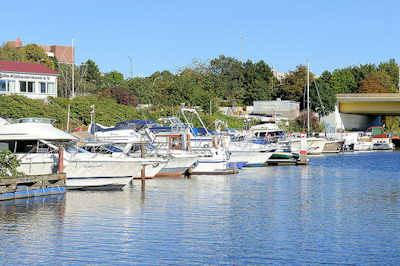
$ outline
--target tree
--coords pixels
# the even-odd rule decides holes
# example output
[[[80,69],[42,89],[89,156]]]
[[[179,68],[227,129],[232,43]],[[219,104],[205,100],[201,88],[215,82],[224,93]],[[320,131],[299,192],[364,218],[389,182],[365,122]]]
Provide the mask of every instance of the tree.
[[[378,69],[378,71],[383,72],[390,76],[391,81],[393,85],[397,87],[399,83],[399,66],[396,62],[395,59],[390,59],[389,62],[384,62],[379,64]]]
[[[361,83],[360,87],[357,92],[360,93],[387,93],[396,91],[396,88],[392,82],[392,81],[391,77],[387,74],[383,72],[371,72],[371,73],[367,75],[367,76]]]
[[[332,88],[336,94],[345,93],[354,93],[358,88],[358,83],[354,76],[352,72],[352,68],[348,67],[350,68],[342,69],[337,69],[333,71],[330,81]]]
[[[0,48],[0,60],[15,61],[23,62],[23,55],[16,49],[10,46],[6,45],[5,45],[1,47]]]
[[[244,84],[245,92],[243,101],[245,105],[252,105],[254,100],[267,100],[271,99],[273,74],[271,68],[262,60],[254,64],[249,60],[244,64]]]
[[[318,79],[313,79],[310,90],[310,101],[311,109],[318,113],[322,116],[326,115],[335,110],[336,100],[336,95],[334,90],[331,86],[330,81],[332,74],[328,71],[324,71]]]
[[[273,96],[277,98],[281,98],[286,100],[290,100],[302,103],[305,96],[305,90],[307,82],[307,67],[303,65],[297,66],[295,71],[290,71],[282,81],[282,83],[279,87],[274,90]],[[315,74],[311,73],[310,72],[310,84]],[[304,109],[306,105],[302,104],[302,109]]]
[[[235,58],[229,57],[225,57],[223,54],[218,57],[210,61],[209,71],[214,75],[217,89],[220,95],[221,94],[233,104],[240,104],[243,100],[243,96],[245,92],[243,70],[243,64]]]
[[[123,75],[123,74],[115,70],[105,74],[103,79],[106,87],[113,87],[122,86],[126,85],[125,82]]]
[[[111,87],[113,88],[109,88],[104,91],[104,94],[115,98],[117,99],[117,103],[125,105],[130,105],[135,106],[137,105],[136,101],[136,97],[127,89],[122,87]]]
[[[23,61],[43,64],[50,68],[54,70],[55,68],[54,62],[47,55],[43,48],[35,44],[29,44],[19,49],[19,51],[23,57]]]
[[[84,63],[80,65],[80,72],[83,73],[85,73],[85,80],[88,82],[90,82],[97,85],[99,84],[101,78],[99,68],[95,62],[93,60],[89,59]]]

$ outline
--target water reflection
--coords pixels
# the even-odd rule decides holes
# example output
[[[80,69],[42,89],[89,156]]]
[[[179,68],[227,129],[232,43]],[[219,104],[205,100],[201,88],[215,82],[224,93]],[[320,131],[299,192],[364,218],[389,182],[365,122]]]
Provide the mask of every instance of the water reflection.
[[[400,259],[397,249],[400,244],[400,192],[399,188],[400,176],[400,153],[336,155],[312,158],[309,166],[303,167],[288,166],[245,169],[235,176],[195,176],[190,179],[164,179],[146,180],[146,191],[141,193],[140,180],[121,191],[109,192],[69,192],[65,195],[0,202],[0,258],[3,264],[54,264],[58,262],[65,264],[222,264],[249,265],[256,264],[377,264],[396,264]]]

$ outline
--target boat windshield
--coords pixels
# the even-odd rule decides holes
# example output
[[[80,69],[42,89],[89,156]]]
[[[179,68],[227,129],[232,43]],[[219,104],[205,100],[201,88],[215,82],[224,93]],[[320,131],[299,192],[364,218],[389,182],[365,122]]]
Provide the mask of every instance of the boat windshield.
[[[66,152],[71,153],[89,153],[88,151],[84,149],[73,145],[70,145],[65,148]]]
[[[104,149],[111,152],[117,152],[121,153],[124,151],[114,146],[110,145],[106,145],[105,147],[104,145]]]
[[[53,124],[56,120],[57,119],[45,118],[40,118],[30,117],[28,118],[22,118],[16,119],[15,118],[14,123],[38,123]]]

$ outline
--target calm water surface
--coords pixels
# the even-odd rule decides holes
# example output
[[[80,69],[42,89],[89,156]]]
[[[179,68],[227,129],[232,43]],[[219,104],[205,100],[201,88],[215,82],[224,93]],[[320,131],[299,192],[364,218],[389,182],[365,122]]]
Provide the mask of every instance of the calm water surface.
[[[147,264],[165,265],[204,264],[226,264],[243,265],[272,264],[277,265],[296,264],[308,265],[313,264],[400,265],[400,152],[379,152],[312,157],[309,166],[293,166],[244,169],[236,176],[200,176],[189,179],[164,179],[146,181],[146,194],[141,193],[138,181],[121,191],[111,192],[70,192],[62,195],[4,202],[0,202],[0,259],[3,265],[28,264],[86,264]]]

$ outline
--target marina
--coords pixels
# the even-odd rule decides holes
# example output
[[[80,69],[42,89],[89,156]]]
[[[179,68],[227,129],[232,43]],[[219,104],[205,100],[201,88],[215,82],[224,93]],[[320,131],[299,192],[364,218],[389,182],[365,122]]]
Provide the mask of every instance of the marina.
[[[384,4],[372,1],[361,4],[350,1],[312,1],[306,4],[281,1],[260,1],[253,3],[234,1],[188,1],[182,2],[122,1],[113,5],[94,5],[85,1],[67,3],[26,1],[21,8],[8,0],[3,3],[3,39],[0,52],[0,264],[6,265],[400,265],[400,68],[396,33],[400,3],[391,0]]]
[[[400,226],[398,219],[400,214],[399,173],[400,152],[353,152],[311,157],[308,166],[294,166],[247,168],[234,175],[222,176],[193,176],[189,179],[157,179],[147,180],[145,193],[140,191],[140,181],[135,181],[120,191],[69,191],[65,194],[0,202],[1,261],[6,264],[47,264],[57,261],[67,264],[101,264],[108,261],[117,264],[232,264],[238,265],[261,264],[358,264],[395,265],[400,259],[398,252]]]

